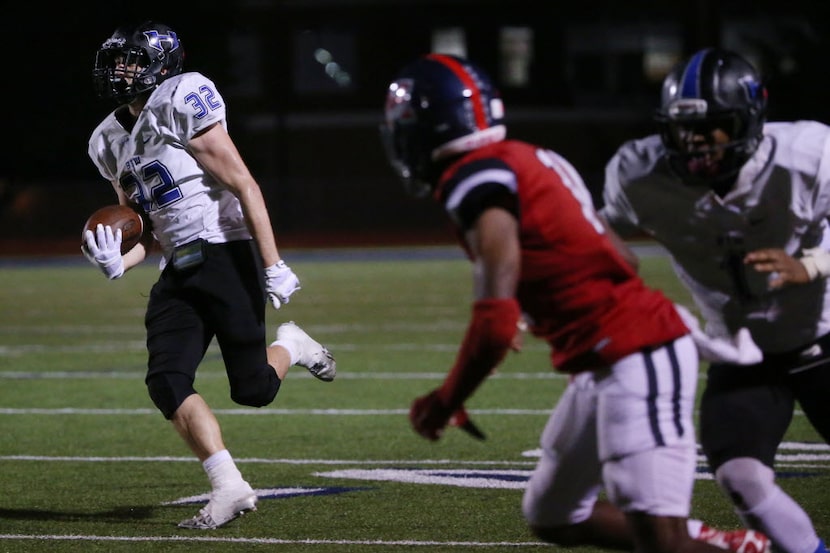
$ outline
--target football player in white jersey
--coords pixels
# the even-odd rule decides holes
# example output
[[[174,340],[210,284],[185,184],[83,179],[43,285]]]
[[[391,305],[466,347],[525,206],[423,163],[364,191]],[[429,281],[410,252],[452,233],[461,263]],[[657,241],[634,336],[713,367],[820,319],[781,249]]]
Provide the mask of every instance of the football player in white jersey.
[[[711,48],[698,51],[666,76],[657,117],[662,133],[624,143],[606,166],[602,217],[620,232],[635,231],[653,238],[668,249],[678,276],[691,293],[706,325],[698,334],[701,350],[711,363],[701,404],[700,429],[702,446],[717,481],[746,525],[767,534],[777,550],[789,553],[821,553],[827,550],[806,512],[776,484],[774,466],[776,451],[791,421],[796,402],[825,441],[830,441],[830,309],[830,228],[830,128],[815,121],[766,123],[767,92],[755,68],[736,53]]]
[[[182,528],[209,529],[220,527],[244,512],[256,510],[257,494],[242,476],[225,446],[217,419],[193,385],[198,366],[214,336],[218,340],[229,381],[231,398],[239,404],[258,407],[272,403],[291,364],[301,365],[322,381],[332,381],[337,367],[329,351],[293,323],[285,323],[277,330],[277,340],[266,347],[265,306],[267,299],[278,309],[300,286],[298,278],[281,259],[261,190],[246,166],[227,131],[225,104],[214,83],[199,72],[183,73],[184,49],[175,31],[165,24],[150,21],[118,28],[97,52],[93,75],[99,97],[115,100],[119,105],[94,131],[89,142],[89,155],[103,177],[111,182],[120,203],[136,206],[144,213],[151,229],[137,246],[121,256],[121,233],[100,225],[85,236],[84,254],[112,280],[142,261],[155,240],[159,243],[163,254],[162,271],[150,294],[145,319],[149,357],[146,383],[150,397],[202,463],[212,488],[209,502],[197,515],[178,524]]]

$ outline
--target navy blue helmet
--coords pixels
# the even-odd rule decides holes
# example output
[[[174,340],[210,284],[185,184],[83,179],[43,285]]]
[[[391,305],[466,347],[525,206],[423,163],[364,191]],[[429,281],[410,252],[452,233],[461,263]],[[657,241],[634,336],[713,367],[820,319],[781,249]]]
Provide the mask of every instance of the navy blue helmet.
[[[699,51],[671,71],[663,82],[661,105],[656,114],[656,120],[660,124],[662,141],[666,148],[671,166],[686,180],[693,183],[705,183],[716,188],[725,184],[730,186],[742,166],[754,153],[761,141],[766,117],[767,91],[758,73],[750,63],[736,53],[714,48],[707,48]],[[711,138],[717,130],[729,138],[717,141]],[[702,161],[706,156],[719,158],[716,164]]]
[[[184,57],[184,50],[176,32],[167,25],[150,21],[139,24],[119,27],[102,45],[96,55],[93,73],[94,86],[99,97],[113,99],[119,103],[128,103],[138,96],[151,91],[164,80],[182,72]]]
[[[386,97],[384,119],[380,131],[387,156],[394,170],[402,180],[408,193],[419,198],[428,195],[437,180],[437,163],[450,157],[504,139],[506,130],[503,124],[504,110],[500,96],[488,75],[470,61],[456,56],[437,54],[430,54],[419,58],[405,67],[389,86]]]

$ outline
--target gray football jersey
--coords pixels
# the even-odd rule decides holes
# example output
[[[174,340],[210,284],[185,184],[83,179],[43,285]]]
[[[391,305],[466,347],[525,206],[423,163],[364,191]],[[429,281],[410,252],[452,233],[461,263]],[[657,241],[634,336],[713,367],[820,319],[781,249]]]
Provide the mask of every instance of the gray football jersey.
[[[661,243],[671,255],[676,273],[689,290],[704,319],[706,332],[715,337],[730,337],[742,327],[748,328],[754,340],[764,352],[780,352],[793,350],[830,331],[830,282],[822,278],[805,285],[791,285],[778,290],[768,290],[768,275],[759,273],[744,265],[742,259],[747,252],[763,248],[780,248],[797,258],[804,249],[823,245],[830,250],[830,232],[827,219],[830,208],[830,128],[817,122],[802,121],[793,123],[767,123],[764,128],[764,138],[755,154],[741,169],[735,187],[722,199],[707,187],[684,185],[668,166],[659,136],[654,135],[623,144],[606,166],[602,214],[611,225],[625,235],[635,228]]]
[[[117,181],[130,199],[143,207],[151,220],[155,237],[162,246],[166,258],[173,248],[199,238],[215,243],[251,238],[238,199],[200,166],[187,149],[188,142],[197,133],[218,122],[227,128],[225,103],[213,82],[199,73],[189,72],[167,79],[151,94],[132,131],[128,133],[111,112],[95,130],[89,140],[89,155],[103,177],[110,181]]]

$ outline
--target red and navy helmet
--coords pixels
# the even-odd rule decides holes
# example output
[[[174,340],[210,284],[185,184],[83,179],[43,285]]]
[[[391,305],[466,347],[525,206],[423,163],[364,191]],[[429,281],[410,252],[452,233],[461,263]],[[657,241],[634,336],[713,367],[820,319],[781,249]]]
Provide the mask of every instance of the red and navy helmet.
[[[115,30],[112,36],[105,41],[97,52],[93,73],[94,86],[99,97],[113,99],[120,103],[128,103],[138,96],[153,90],[163,81],[182,72],[184,57],[184,50],[176,32],[165,24],[149,21],[136,25],[123,26]]]
[[[503,124],[504,110],[500,95],[487,74],[468,60],[455,56],[440,54],[429,54],[418,59],[406,66],[389,86],[385,102],[384,119],[380,131],[388,159],[409,193],[417,197],[425,196],[430,192],[437,178],[436,163],[458,154],[504,139],[507,132]]]
[[[767,91],[757,71],[747,60],[733,52],[714,48],[707,48],[699,51],[671,71],[663,82],[661,106],[656,113],[656,120],[661,126],[661,137],[673,168],[689,181],[706,181],[709,186],[732,182],[743,165],[754,153],[761,141],[766,117]],[[720,150],[723,158],[715,174],[694,174],[694,158],[709,154]],[[715,129],[721,129],[729,138],[729,143],[711,146],[708,150],[692,146],[690,136],[710,134]]]

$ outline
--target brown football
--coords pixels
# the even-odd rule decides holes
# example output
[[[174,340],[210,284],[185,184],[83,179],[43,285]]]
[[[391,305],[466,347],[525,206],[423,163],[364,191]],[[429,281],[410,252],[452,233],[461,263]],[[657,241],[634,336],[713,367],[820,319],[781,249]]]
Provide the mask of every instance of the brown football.
[[[114,231],[120,228],[122,232],[121,254],[124,254],[134,247],[139,241],[143,233],[144,227],[142,218],[137,211],[127,206],[117,204],[102,207],[94,212],[85,223],[82,233],[82,245],[85,241],[84,236],[86,230],[90,230],[94,233],[96,228],[99,223],[105,226],[110,225]]]

